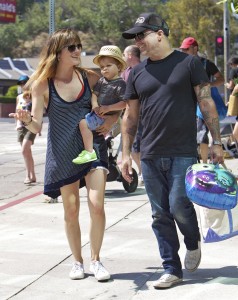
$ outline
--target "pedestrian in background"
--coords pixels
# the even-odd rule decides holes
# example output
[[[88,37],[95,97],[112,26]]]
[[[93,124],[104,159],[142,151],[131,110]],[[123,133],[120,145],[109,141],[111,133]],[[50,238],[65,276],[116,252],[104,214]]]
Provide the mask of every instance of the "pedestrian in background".
[[[111,276],[100,261],[100,254],[105,228],[105,219],[104,202],[105,186],[108,169],[107,147],[103,135],[111,129],[113,123],[117,121],[118,116],[108,116],[105,120],[103,126],[98,129],[99,133],[94,132],[94,146],[98,154],[98,160],[82,165],[72,164],[72,159],[76,156],[79,150],[84,148],[78,124],[85,115],[91,111],[91,91],[98,80],[99,75],[89,70],[79,67],[82,46],[80,38],[77,32],[71,29],[62,29],[53,33],[42,52],[39,65],[29,81],[29,85],[32,85],[32,98],[33,104],[32,115],[28,112],[20,109],[14,117],[24,122],[28,129],[36,133],[40,130],[45,106],[48,115],[49,121],[44,186],[44,193],[50,197],[55,198],[61,194],[63,202],[66,235],[73,255],[74,261],[72,269],[69,274],[70,279],[81,279],[85,277],[81,246],[81,233],[79,221],[79,210],[80,206],[79,187],[83,186],[85,180],[87,189],[89,212],[90,210],[90,235],[91,257],[90,270],[98,281],[108,280]]]
[[[233,90],[235,86],[238,82],[238,57],[231,57],[228,62],[229,65],[231,69],[229,75],[229,81],[226,83],[225,84],[226,88],[232,93]]]
[[[140,111],[143,129],[141,144],[141,161],[142,171],[145,187],[151,204],[153,221],[152,227],[158,242],[161,257],[163,261],[164,273],[154,284],[154,288],[168,288],[181,282],[183,277],[182,266],[178,252],[180,247],[177,231],[176,224],[183,235],[187,250],[184,263],[186,270],[193,272],[198,268],[201,259],[200,236],[196,213],[192,202],[187,198],[185,186],[185,176],[187,168],[197,162],[196,121],[196,106],[198,102],[213,139],[212,158],[214,163],[223,163],[223,153],[220,135],[218,115],[210,93],[210,83],[201,61],[195,56],[189,55],[172,49],[168,39],[169,29],[165,21],[158,15],[154,13],[143,13],[138,18],[132,28],[121,34],[126,39],[134,39],[142,54],[149,57],[132,69],[128,78],[126,92],[124,97],[127,103],[122,123],[122,175],[128,182],[132,182],[132,166],[130,156],[131,148],[136,132]]]
[[[236,146],[238,143],[238,116],[236,116],[236,121],[233,131],[232,135],[236,142]],[[236,99],[238,102],[238,82],[234,87],[232,91],[232,95],[235,96],[236,96],[237,99]]]
[[[141,62],[140,57],[140,50],[138,46],[134,45],[130,45],[125,48],[123,53],[127,66],[126,70],[121,74],[121,76],[126,82],[128,78],[130,72],[132,68]],[[135,163],[136,163],[138,171],[138,182],[139,186],[144,185],[142,173],[141,169],[140,152],[140,147],[142,131],[142,126],[140,118],[139,119],[137,133],[135,137],[135,139],[133,143],[132,148],[131,156]]]
[[[31,184],[36,182],[35,166],[31,147],[34,143],[35,137],[36,139],[36,134],[32,132],[28,129],[24,123],[17,119],[16,123],[17,135],[18,135],[17,139],[21,146],[21,150],[24,160],[25,167],[26,171],[26,175],[24,180],[24,184]],[[16,99],[16,112],[23,109],[31,113],[32,106],[31,95],[30,91],[26,91],[24,87],[29,79],[29,77],[25,75],[21,75],[18,80],[17,84],[19,88],[18,87],[19,94]]]
[[[185,53],[196,56],[200,59],[202,63],[210,81],[210,84],[211,88],[220,86],[224,84],[224,78],[223,76],[216,65],[211,61],[206,58],[202,57],[200,57],[198,53],[199,49],[198,43],[195,38],[191,37],[186,37],[183,41],[180,47],[181,50]],[[209,130],[204,119],[201,115],[197,116],[197,142],[199,146],[201,156],[203,163],[207,163],[209,154],[209,140],[208,136]]]

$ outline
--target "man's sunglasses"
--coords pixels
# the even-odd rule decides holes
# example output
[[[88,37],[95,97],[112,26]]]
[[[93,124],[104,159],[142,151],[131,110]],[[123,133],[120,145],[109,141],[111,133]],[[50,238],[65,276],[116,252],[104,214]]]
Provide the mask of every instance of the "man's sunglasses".
[[[134,41],[138,41],[142,40],[148,35],[155,32],[156,31],[151,31],[147,32],[143,32],[138,34],[136,34],[134,39],[136,40]]]
[[[78,50],[80,50],[82,49],[82,44],[78,43],[80,44],[66,46],[67,50],[71,53],[75,51],[77,47]]]

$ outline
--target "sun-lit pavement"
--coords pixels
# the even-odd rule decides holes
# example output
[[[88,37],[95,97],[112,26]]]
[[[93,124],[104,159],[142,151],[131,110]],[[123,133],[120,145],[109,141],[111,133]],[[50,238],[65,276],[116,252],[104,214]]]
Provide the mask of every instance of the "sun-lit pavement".
[[[89,270],[90,252],[88,236],[89,217],[86,198],[86,189],[81,190],[81,206],[80,219],[82,230],[82,244],[86,278],[79,281],[72,281],[67,277],[71,267],[72,257],[64,234],[63,211],[61,199],[55,204],[46,204],[43,193],[43,184],[47,123],[45,122],[41,138],[37,136],[33,150],[36,167],[37,183],[29,186],[23,185],[24,175],[24,166],[19,144],[16,141],[16,133],[14,129],[14,120],[0,119],[1,132],[0,138],[0,164],[1,168],[0,187],[1,191],[0,200],[0,299],[34,299],[53,300],[57,299],[73,300],[77,299],[84,300],[94,299],[103,300],[113,299],[126,300],[132,299],[189,300],[237,299],[238,285],[238,236],[220,243],[202,244],[202,261],[199,269],[193,273],[184,272],[184,283],[168,290],[155,290],[152,286],[152,281],[158,279],[162,271],[160,258],[156,241],[151,228],[151,214],[147,196],[143,187],[139,187],[135,193],[128,193],[124,190],[121,182],[111,182],[107,184],[105,203],[107,222],[104,241],[101,253],[101,259],[112,275],[112,279],[105,283],[97,283]],[[226,160],[227,167],[231,169],[238,175],[238,159]],[[180,253],[182,262],[186,251],[180,235],[181,243]]]

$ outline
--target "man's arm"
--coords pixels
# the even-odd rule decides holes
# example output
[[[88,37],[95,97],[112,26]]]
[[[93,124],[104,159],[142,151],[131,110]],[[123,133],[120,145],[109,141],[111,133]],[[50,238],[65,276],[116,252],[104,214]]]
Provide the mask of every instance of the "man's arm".
[[[126,107],[121,126],[122,138],[122,174],[125,179],[129,182],[133,181],[131,177],[132,173],[132,163],[130,155],[132,146],[137,130],[139,115],[140,105],[139,100],[128,100],[126,106]]]
[[[206,83],[194,87],[198,102],[198,104],[202,113],[204,120],[211,134],[213,141],[213,145],[212,149],[213,153],[212,159],[214,163],[219,163],[223,162],[223,152],[220,134],[219,118],[218,115],[214,101],[211,97],[210,86],[210,85]]]

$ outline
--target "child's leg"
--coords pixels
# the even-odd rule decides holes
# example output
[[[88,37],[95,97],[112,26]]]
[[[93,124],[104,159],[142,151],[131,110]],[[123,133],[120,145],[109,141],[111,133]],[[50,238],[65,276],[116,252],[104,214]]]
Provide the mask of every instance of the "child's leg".
[[[93,135],[91,131],[87,126],[85,119],[82,119],[79,124],[79,128],[81,133],[84,145],[85,150],[82,151],[76,158],[72,160],[73,163],[78,164],[82,164],[87,163],[92,161],[97,160],[97,156],[95,151],[93,148]]]
[[[88,127],[85,119],[82,119],[79,124],[79,128],[81,133],[84,145],[85,150],[89,152],[92,152],[93,150],[93,135],[91,131]]]

